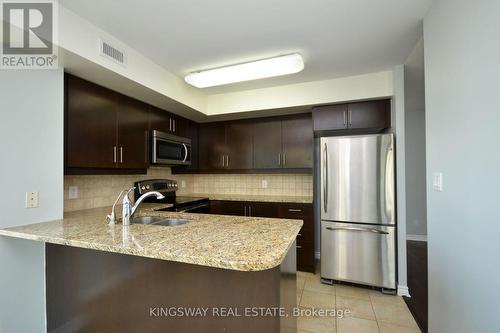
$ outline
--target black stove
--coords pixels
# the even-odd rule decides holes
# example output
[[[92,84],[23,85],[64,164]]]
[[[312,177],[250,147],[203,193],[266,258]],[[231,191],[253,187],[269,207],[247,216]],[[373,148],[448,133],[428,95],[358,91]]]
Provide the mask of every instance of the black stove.
[[[155,203],[165,203],[174,204],[171,207],[160,209],[160,211],[191,212],[190,213],[209,213],[209,199],[206,197],[198,197],[176,196],[176,192],[178,188],[178,184],[175,180],[161,179],[153,179],[151,180],[146,180],[133,183],[135,187],[134,194],[135,200],[136,200],[145,193],[153,191],[157,191],[163,194],[165,198],[163,199],[157,199],[153,196],[145,199],[144,202]]]

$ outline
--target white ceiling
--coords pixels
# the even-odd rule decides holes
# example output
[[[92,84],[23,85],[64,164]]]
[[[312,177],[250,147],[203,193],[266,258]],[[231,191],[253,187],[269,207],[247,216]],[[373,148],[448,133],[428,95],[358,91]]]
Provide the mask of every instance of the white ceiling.
[[[181,78],[189,72],[296,52],[303,54],[306,68],[300,73],[279,77],[204,89],[209,94],[228,92],[346,76],[385,70],[404,61],[422,35],[421,20],[433,0],[209,0],[102,0],[96,1],[60,0],[61,4],[98,26]]]

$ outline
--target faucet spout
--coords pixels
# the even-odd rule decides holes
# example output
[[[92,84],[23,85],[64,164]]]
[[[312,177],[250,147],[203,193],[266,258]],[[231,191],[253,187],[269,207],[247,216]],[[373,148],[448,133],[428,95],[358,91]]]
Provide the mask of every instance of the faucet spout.
[[[130,220],[135,213],[138,207],[147,197],[155,195],[157,199],[162,199],[165,197],[159,192],[155,191],[147,192],[137,199],[136,203],[132,207],[129,196],[129,193],[135,189],[133,186],[125,195],[123,199],[122,218],[122,223],[124,227],[130,225]]]
[[[152,192],[145,193],[145,194],[138,198],[138,199],[135,203],[135,204],[131,209],[131,217],[134,215],[138,207],[143,201],[145,199],[148,197],[155,195],[158,200],[166,198],[161,194],[162,193],[156,191],[152,191]]]

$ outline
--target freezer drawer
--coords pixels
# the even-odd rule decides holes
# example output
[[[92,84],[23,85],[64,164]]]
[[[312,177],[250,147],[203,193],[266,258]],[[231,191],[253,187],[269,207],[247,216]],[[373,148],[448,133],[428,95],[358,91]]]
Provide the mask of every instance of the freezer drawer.
[[[392,289],[396,289],[396,245],[395,240],[396,228],[392,226],[381,226],[362,224],[355,224],[321,221],[321,278],[344,281]]]

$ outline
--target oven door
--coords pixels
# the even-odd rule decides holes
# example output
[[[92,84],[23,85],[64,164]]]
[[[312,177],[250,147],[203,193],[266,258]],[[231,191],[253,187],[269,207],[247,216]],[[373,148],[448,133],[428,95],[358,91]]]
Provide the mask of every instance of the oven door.
[[[177,165],[191,165],[191,140],[155,131],[153,131],[152,150],[152,164]]]

